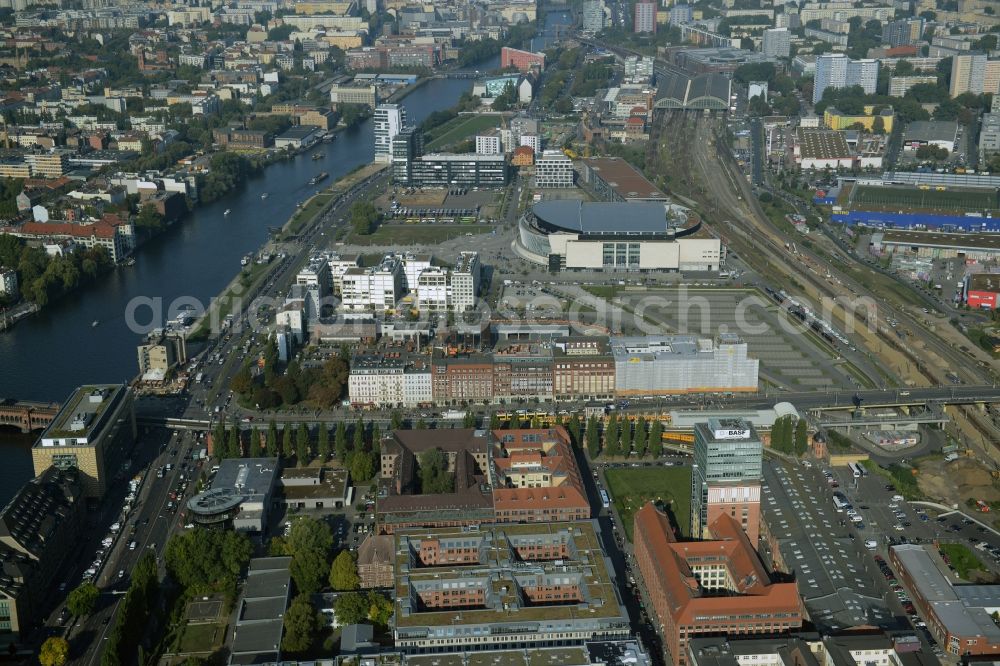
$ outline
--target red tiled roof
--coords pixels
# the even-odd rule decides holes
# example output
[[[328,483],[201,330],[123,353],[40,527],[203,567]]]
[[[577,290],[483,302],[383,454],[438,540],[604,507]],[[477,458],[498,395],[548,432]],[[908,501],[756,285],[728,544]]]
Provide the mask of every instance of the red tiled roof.
[[[520,155],[526,155],[533,156],[534,152],[533,148],[531,146],[523,145],[514,149],[513,153],[515,156]]]
[[[87,238],[94,236],[101,238],[113,238],[115,234],[115,226],[102,220],[92,224],[83,225],[79,224],[51,222],[46,223],[38,222],[27,222],[20,227],[21,233],[37,236],[66,236],[80,238]]]

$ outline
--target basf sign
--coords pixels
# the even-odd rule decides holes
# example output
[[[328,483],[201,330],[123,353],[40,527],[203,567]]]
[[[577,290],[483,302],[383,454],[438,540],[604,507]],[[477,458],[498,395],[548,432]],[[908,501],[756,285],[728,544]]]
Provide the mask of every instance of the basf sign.
[[[747,439],[749,436],[749,429],[744,428],[742,429],[715,429],[714,434],[715,438],[719,440],[738,439]]]

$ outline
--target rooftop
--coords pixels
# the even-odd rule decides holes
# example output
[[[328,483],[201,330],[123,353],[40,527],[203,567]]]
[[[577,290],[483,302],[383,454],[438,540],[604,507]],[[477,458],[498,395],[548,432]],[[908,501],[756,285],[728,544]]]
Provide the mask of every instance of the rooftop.
[[[563,231],[582,234],[605,235],[625,234],[634,235],[669,235],[688,229],[697,218],[690,210],[678,205],[659,202],[585,202],[578,200],[550,200],[537,203],[532,208],[532,213],[539,221]]]
[[[520,627],[533,622],[585,621],[621,618],[627,624],[627,615],[620,603],[612,576],[607,567],[596,521],[497,526],[487,529],[443,528],[405,531],[396,535],[396,583],[395,588],[397,633],[421,627],[468,625],[498,625],[515,624]],[[441,588],[453,581],[474,581],[488,587],[488,607],[463,609],[459,616],[453,608],[419,610],[407,602],[412,598],[412,590],[427,584]],[[418,548],[424,539],[439,540],[449,538],[482,540],[484,548],[478,562],[473,564],[413,568],[411,549]],[[526,606],[521,587],[549,574],[566,578],[579,577],[583,601],[577,604]],[[568,555],[560,560],[512,559],[512,542],[537,543],[548,538],[556,538],[565,543]]]
[[[853,157],[843,132],[814,128],[800,128],[798,130],[798,139],[801,157],[805,159],[836,159]]]
[[[953,142],[957,139],[958,125],[956,121],[915,121],[907,125],[904,131],[904,141],[914,141],[923,142],[941,141]]]
[[[64,404],[52,422],[43,433],[36,446],[48,447],[55,446],[78,446],[93,445],[100,432],[107,425],[107,417],[114,412],[114,407],[123,400],[128,390],[123,384],[104,384],[83,386],[77,389]]]
[[[660,360],[676,356],[695,356],[699,354],[712,354],[716,349],[715,341],[708,338],[701,338],[691,335],[678,335],[674,336],[622,336],[609,338],[609,343],[612,354],[618,362],[626,358],[631,362],[637,362],[645,360]],[[719,336],[719,344],[742,344],[742,340],[732,334]]]
[[[582,159],[583,164],[595,173],[612,188],[620,196],[626,199],[641,199],[664,198],[664,193],[657,188],[634,167],[626,161],[620,158],[597,157]]]

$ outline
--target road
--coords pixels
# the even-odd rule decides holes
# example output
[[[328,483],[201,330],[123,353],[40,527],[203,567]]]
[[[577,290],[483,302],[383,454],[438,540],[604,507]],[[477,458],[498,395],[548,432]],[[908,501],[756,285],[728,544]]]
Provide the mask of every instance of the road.
[[[102,593],[95,613],[71,625],[67,633],[75,657],[72,663],[82,666],[93,666],[99,662],[104,642],[115,622],[116,612],[130,581],[129,573],[143,553],[151,549],[162,566],[164,548],[171,533],[178,529],[182,511],[167,512],[170,491],[178,487],[181,477],[200,473],[200,460],[196,463],[189,460],[191,450],[196,448],[193,433],[180,431],[176,434],[163,430],[140,436],[138,447],[147,446],[156,452],[143,461],[137,461],[140,466],[148,463],[149,470],[138,494],[136,506],[124,521],[106,560],[94,581]],[[81,553],[95,551],[101,539],[108,535],[111,522],[120,521],[118,512],[106,512],[102,521],[93,525],[86,545],[81,545]],[[74,586],[79,582],[87,557],[82,557],[72,579]],[[108,502],[113,508],[121,500],[122,492],[118,489],[109,493]],[[161,478],[157,478],[156,469],[169,463],[174,467]],[[184,496],[189,498],[194,492],[196,483],[191,482]]]

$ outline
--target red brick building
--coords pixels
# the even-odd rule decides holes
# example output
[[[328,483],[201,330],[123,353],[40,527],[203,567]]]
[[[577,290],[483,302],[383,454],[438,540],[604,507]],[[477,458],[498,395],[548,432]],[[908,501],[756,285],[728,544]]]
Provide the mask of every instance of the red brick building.
[[[432,394],[434,401],[440,404],[450,401],[469,402],[492,401],[494,394],[494,367],[492,358],[486,355],[476,354],[457,356],[446,356],[437,351],[431,360],[432,382]]]
[[[504,46],[501,52],[500,68],[505,69],[512,66],[522,72],[526,72],[533,68],[544,69],[545,61],[545,55],[542,53],[536,53]]]
[[[569,434],[561,425],[551,428],[539,429],[493,430],[492,468],[495,474],[493,496],[497,522],[516,522],[521,523],[585,520],[591,517],[590,506],[579,469],[572,451]]]
[[[649,502],[634,517],[635,557],[652,603],[655,618],[675,666],[687,664],[687,643],[694,636],[723,634],[730,636],[746,635],[769,636],[783,634],[802,627],[803,609],[795,583],[774,583],[738,522],[723,513],[710,526],[712,541],[677,542],[668,517]]]

